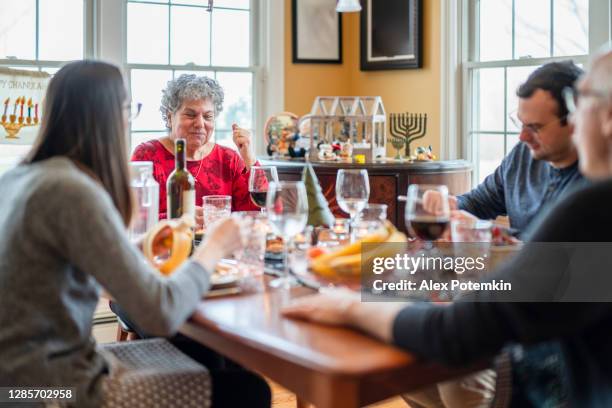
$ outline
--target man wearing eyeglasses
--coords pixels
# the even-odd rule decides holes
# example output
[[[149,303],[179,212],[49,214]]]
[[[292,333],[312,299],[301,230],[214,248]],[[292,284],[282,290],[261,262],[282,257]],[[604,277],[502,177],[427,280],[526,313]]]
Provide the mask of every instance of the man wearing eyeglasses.
[[[553,202],[560,196],[575,186],[582,178],[577,165],[577,153],[571,139],[573,127],[568,120],[568,111],[563,93],[565,88],[571,88],[583,71],[570,61],[545,64],[532,73],[524,84],[518,88],[519,105],[518,110],[509,117],[520,132],[520,142],[503,160],[499,167],[472,191],[462,195],[449,197],[450,208],[464,210],[482,219],[494,219],[499,216],[507,215],[512,228],[517,230],[519,234],[524,232],[543,208]],[[435,207],[435,202],[440,199],[435,192],[427,192],[425,205]]]
[[[473,190],[463,195],[449,197],[450,208],[466,211],[481,219],[494,219],[498,216],[507,215],[511,226],[520,236],[546,207],[577,186],[583,179],[578,168],[578,153],[572,141],[573,126],[569,121],[568,100],[572,100],[574,84],[584,72],[570,61],[547,64],[535,70],[517,90],[519,101],[518,110],[510,115],[510,119],[520,132],[518,143],[492,174]],[[527,348],[516,346],[508,349],[508,354],[503,355],[496,370],[487,370],[453,381],[438,385],[438,389],[430,389],[407,396],[413,406],[459,408],[489,406],[495,397],[497,404],[508,397],[509,390],[503,384],[510,383],[510,363],[512,367],[513,381],[530,382],[524,393],[511,395],[514,402],[533,398],[529,389],[547,388],[550,392],[542,400],[553,405],[564,403],[566,377],[558,343],[550,342]],[[429,190],[424,197],[424,206],[435,209],[440,199],[439,193]],[[524,373],[529,373],[533,378],[528,381]]]

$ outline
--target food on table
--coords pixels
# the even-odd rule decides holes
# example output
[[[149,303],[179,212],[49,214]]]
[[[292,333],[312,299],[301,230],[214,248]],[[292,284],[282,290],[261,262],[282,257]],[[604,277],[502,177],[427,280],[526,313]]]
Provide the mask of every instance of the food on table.
[[[342,276],[353,277],[357,277],[361,275],[361,269],[362,259],[365,261],[378,257],[392,256],[397,253],[398,247],[389,245],[379,245],[369,246],[362,255],[362,243],[378,244],[397,243],[406,244],[407,240],[406,235],[399,231],[389,222],[386,222],[385,228],[368,235],[353,243],[320,255],[312,260],[310,267],[315,274],[326,277],[338,277]]]
[[[149,232],[146,236],[143,243],[143,251],[147,259],[162,273],[168,275],[188,258],[192,248],[194,221],[190,214],[186,214],[182,217],[174,220],[165,220],[160,222],[153,228]]]

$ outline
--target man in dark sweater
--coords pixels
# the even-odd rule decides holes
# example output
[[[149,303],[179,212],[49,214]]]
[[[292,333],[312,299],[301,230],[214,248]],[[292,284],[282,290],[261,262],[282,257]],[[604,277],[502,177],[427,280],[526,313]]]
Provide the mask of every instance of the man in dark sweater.
[[[570,61],[547,64],[537,69],[517,91],[519,102],[517,113],[510,115],[520,133],[520,141],[503,160],[494,173],[486,177],[484,181],[474,189],[462,195],[449,197],[450,208],[464,210],[482,219],[494,219],[498,216],[508,215],[511,227],[522,233],[544,207],[550,204],[573,187],[582,179],[578,169],[576,150],[571,141],[573,127],[568,121],[568,111],[561,92],[566,87],[571,87],[582,74],[582,70]],[[424,198],[433,208],[435,201],[440,200],[438,192],[430,191]]]
[[[569,374],[568,388],[571,407],[612,407],[612,307],[608,285],[601,286],[609,278],[612,267],[612,253],[599,251],[596,258],[583,249],[602,247],[591,242],[608,242],[612,216],[609,204],[612,200],[612,51],[596,58],[591,71],[580,84],[573,98],[576,108],[574,137],[580,158],[580,171],[594,183],[565,197],[540,223],[532,236],[534,242],[552,243],[548,253],[539,253],[529,246],[497,272],[491,279],[501,279],[520,289],[518,293],[520,299],[533,302],[507,302],[507,294],[493,291],[479,291],[468,295],[462,301],[446,306],[420,303],[407,305],[364,303],[346,298],[339,300],[340,294],[304,298],[285,310],[286,315],[333,324],[350,325],[411,351],[421,357],[451,364],[466,364],[494,354],[510,342],[532,344],[553,339],[559,341]],[[559,301],[578,286],[583,295],[572,299],[583,301],[571,303]],[[573,255],[559,250],[564,242],[591,243],[574,246]],[[561,256],[552,257],[556,252]]]

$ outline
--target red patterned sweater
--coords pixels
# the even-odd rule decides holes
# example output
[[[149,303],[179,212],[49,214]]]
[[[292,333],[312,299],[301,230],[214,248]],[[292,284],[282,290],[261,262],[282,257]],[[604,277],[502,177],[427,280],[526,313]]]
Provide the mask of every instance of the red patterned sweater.
[[[248,190],[249,171],[246,170],[245,165],[240,155],[231,149],[215,144],[211,152],[203,160],[187,160],[187,168],[195,178],[196,200],[196,205],[201,207],[203,195],[232,195],[232,211],[260,210],[251,201]],[[159,219],[165,219],[167,208],[166,183],[169,176],[175,167],[175,157],[157,140],[150,140],[137,146],[132,155],[131,161],[153,161],[153,176],[160,186],[159,197]]]

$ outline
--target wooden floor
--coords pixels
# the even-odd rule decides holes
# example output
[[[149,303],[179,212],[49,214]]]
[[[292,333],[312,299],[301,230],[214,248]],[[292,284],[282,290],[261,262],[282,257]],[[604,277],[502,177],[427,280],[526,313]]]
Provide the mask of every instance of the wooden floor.
[[[269,380],[273,394],[272,408],[296,408],[296,398],[294,394],[275,383]],[[100,324],[94,325],[94,336],[98,343],[106,343],[115,341],[117,326],[114,322],[113,324]],[[394,398],[369,406],[371,408],[408,408],[408,405],[400,398]]]
[[[272,389],[273,397],[272,404],[272,408],[296,408],[296,398],[294,394],[275,383],[269,380],[268,381]],[[401,398],[397,397],[398,398],[389,399],[377,404],[367,406],[370,408],[410,408]]]

